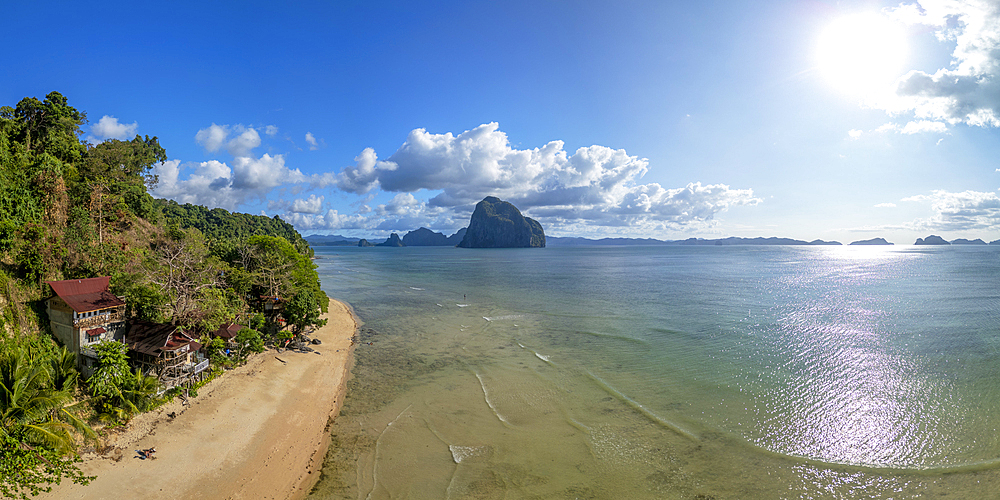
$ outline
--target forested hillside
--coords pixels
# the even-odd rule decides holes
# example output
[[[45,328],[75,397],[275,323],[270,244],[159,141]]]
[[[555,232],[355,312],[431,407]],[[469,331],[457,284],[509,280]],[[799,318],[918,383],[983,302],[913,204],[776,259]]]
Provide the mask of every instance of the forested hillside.
[[[73,355],[51,340],[44,302],[53,292],[43,281],[111,276],[111,291],[126,301],[128,318],[176,324],[197,338],[231,321],[260,325],[263,317],[257,310],[260,296],[278,297],[285,303],[281,320],[299,330],[317,323],[328,302],[311,261],[311,249],[292,226],[280,220],[153,199],[147,191],[158,182],[152,167],[168,157],[156,136],[89,144],[81,140],[86,114],[70,106],[65,96],[53,91],[42,100],[28,96],[15,105],[0,107],[0,440],[0,497],[23,497],[41,489],[58,477],[86,482],[74,464],[75,446],[96,437],[90,426],[102,420],[122,421],[146,406],[152,393],[142,373],[101,379],[79,380]]]

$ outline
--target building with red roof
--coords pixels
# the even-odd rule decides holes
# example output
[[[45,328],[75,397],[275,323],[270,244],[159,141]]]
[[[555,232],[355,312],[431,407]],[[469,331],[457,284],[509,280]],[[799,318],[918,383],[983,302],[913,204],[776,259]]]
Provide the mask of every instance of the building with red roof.
[[[46,301],[50,325],[53,333],[60,342],[77,355],[77,364],[85,376],[89,376],[97,359],[96,353],[91,346],[105,340],[121,340],[124,333],[125,302],[110,292],[109,288],[110,276],[92,278],[46,282],[56,294]]]

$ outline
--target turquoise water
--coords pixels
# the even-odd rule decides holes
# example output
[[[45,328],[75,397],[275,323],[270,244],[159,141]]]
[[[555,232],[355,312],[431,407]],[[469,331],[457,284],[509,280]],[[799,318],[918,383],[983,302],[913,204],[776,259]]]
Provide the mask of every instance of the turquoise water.
[[[616,247],[476,250],[449,248],[318,248],[316,261],[325,292],[351,304],[364,323],[348,398],[332,430],[335,443],[313,496],[325,498],[996,498],[1000,452],[1000,248],[980,247]]]

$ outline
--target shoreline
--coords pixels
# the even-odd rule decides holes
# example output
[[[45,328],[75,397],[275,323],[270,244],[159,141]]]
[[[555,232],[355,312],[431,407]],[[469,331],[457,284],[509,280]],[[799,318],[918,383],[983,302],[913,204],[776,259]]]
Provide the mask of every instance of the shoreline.
[[[331,298],[327,325],[310,334],[323,342],[312,347],[321,354],[268,350],[199,389],[199,393],[186,407],[178,399],[133,419],[128,425],[105,439],[109,452],[83,454],[82,472],[98,476],[88,487],[65,482],[37,498],[89,498],[169,496],[175,498],[264,498],[296,500],[306,497],[317,481],[330,442],[329,429],[343,402],[353,358],[353,340],[360,323],[349,304]],[[157,460],[136,459],[135,449],[157,447]]]

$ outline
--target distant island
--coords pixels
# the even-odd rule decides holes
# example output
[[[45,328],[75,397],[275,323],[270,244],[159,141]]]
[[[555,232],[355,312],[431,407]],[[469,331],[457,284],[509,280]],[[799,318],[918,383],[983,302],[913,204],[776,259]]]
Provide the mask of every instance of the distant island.
[[[546,245],[553,247],[592,246],[649,246],[674,245],[719,246],[746,245],[756,246],[777,245],[843,245],[839,242],[818,239],[810,241],[778,237],[758,238],[731,237],[715,239],[690,238],[683,240],[662,240],[651,238],[632,238],[614,237],[595,239],[580,237],[565,237],[545,236]],[[402,246],[457,246],[464,238],[468,228],[463,228],[450,236],[422,227],[416,230],[409,231],[401,238]],[[311,246],[359,246],[372,247],[377,245],[366,239],[352,238],[339,235],[311,235],[304,238]],[[936,235],[916,239],[915,245],[1000,245],[1000,239],[987,242],[980,238],[970,240],[961,238],[949,242]],[[848,246],[890,246],[895,244],[881,237],[850,242]],[[381,243],[377,246],[395,246]]]
[[[950,245],[950,243],[939,236],[935,235],[931,235],[925,238],[919,238],[915,241],[914,245]]]
[[[886,241],[884,238],[878,237],[880,238],[872,238],[872,239],[856,241],[849,244],[850,245],[895,245],[891,242]]]

